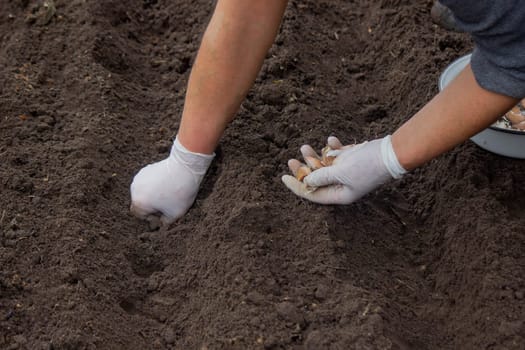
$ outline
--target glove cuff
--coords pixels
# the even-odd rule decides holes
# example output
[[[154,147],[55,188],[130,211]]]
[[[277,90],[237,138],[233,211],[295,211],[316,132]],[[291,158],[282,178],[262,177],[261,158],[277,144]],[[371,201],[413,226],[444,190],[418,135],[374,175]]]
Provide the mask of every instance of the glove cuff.
[[[391,135],[388,135],[382,139],[381,144],[381,154],[383,162],[390,174],[394,179],[398,179],[402,177],[407,171],[402,166],[399,162],[393,148],[391,139]]]
[[[173,143],[171,151],[170,156],[175,158],[182,164],[187,167],[190,171],[196,175],[203,176],[206,172],[211,163],[215,156],[215,153],[209,154],[198,153],[192,152],[185,148],[176,137]]]

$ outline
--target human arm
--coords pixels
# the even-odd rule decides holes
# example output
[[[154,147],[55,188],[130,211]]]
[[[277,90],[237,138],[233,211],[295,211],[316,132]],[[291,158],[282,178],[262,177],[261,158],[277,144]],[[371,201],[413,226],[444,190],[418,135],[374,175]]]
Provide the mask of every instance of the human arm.
[[[131,197],[131,212],[142,219],[152,214],[160,214],[163,222],[169,224],[184,215],[194,202],[202,180],[214,156],[213,152],[226,126],[230,122],[254,81],[266,54],[275,38],[288,0],[219,0],[205,33],[190,76],[181,123],[177,136],[168,158],[142,168],[134,178],[130,187]]]
[[[411,170],[449,150],[491,124],[517,103],[517,99],[485,90],[477,82],[469,65],[467,66],[452,83],[434,98],[395,132],[390,141],[389,137],[369,142],[340,152],[335,161],[333,166],[325,167],[315,171],[300,182],[291,176],[285,175],[282,182],[296,194],[315,202],[325,204],[349,204],[386,182],[401,176],[405,170]],[[295,174],[299,165],[298,160],[291,160],[289,164],[291,171]],[[312,148],[303,146],[301,150],[304,156],[314,156]],[[313,191],[312,187],[321,187]]]
[[[381,142],[389,147],[377,147],[378,143],[372,141],[355,152],[345,151],[342,158],[335,167],[331,167],[313,172],[304,182],[310,184],[331,183],[336,185],[338,197],[345,193],[345,202],[349,203],[392,178],[387,176],[385,164],[397,164],[409,170],[422,165],[431,159],[445,152],[490,125],[525,96],[525,60],[523,55],[525,44],[525,11],[518,0],[501,1],[475,0],[439,0],[452,11],[457,28],[471,34],[475,47],[471,57],[471,63],[444,91],[439,94],[396,131],[389,142]],[[295,193],[318,202],[328,190],[309,192],[305,185],[295,181],[290,177],[284,177],[285,182]],[[385,155],[385,149],[396,155],[394,161]],[[341,202],[341,198],[332,199],[328,202]],[[358,165],[363,158],[364,166]],[[291,162],[292,171],[296,162]],[[323,198],[323,202],[327,202],[327,198]]]
[[[406,170],[411,170],[424,164],[430,160],[449,150],[490,125],[503,115],[517,103],[518,99],[489,91],[481,87],[477,82],[469,64],[443,91],[436,96],[410,119],[394,132],[392,139],[393,147],[400,163]]]
[[[234,116],[261,68],[265,55],[275,39],[287,2],[286,0],[219,0],[204,36],[189,81],[181,123],[178,134],[180,142],[191,151],[209,154],[213,152],[225,128]]]

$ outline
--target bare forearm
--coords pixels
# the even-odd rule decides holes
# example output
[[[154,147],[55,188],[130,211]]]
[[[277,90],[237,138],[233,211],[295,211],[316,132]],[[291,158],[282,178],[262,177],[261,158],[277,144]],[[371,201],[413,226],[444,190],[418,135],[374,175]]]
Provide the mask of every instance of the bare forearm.
[[[178,135],[181,142],[185,147],[194,152],[205,153],[213,152],[226,126],[230,122],[257,76],[265,56],[276,36],[287,2],[286,0],[219,0],[212,18],[204,35],[189,81],[181,124]]]
[[[469,65],[467,66],[450,85],[434,98],[422,109],[395,132],[392,137],[393,147],[401,165],[408,170],[415,168],[427,162],[437,156],[449,150],[490,125],[519,101],[515,99],[488,91],[479,86]]]

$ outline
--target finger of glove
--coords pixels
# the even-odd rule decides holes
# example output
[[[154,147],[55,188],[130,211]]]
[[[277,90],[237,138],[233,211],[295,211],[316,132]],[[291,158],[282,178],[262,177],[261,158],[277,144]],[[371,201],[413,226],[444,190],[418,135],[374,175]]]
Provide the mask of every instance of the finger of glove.
[[[334,152],[338,150],[344,150],[355,147],[356,146],[355,144],[343,145],[338,138],[334,136],[330,136],[327,141],[328,146],[334,151],[329,152],[328,155],[332,156],[331,152]]]
[[[288,175],[283,175],[282,180],[286,187],[298,196],[313,202],[321,204],[345,204],[345,195],[340,191],[344,191],[347,189],[343,186],[331,186],[320,188],[313,190],[300,181],[293,177]]]
[[[302,163],[296,159],[290,159],[288,162],[288,166],[293,175],[296,176],[299,168],[305,164]]]
[[[333,166],[327,166],[329,167],[324,167],[316,170],[304,178],[303,182],[304,182],[306,186],[313,187],[319,187],[336,184],[340,184],[335,174],[337,168]]]
[[[301,146],[300,150],[303,157],[303,158],[308,157],[314,157],[318,159],[321,159],[317,153],[315,151],[310,145],[305,145]]]
[[[357,151],[367,143],[368,142],[362,142],[364,143],[353,145],[348,145],[344,146],[339,149],[329,151],[326,155],[333,157],[337,157],[344,153],[349,154]]]
[[[335,150],[339,149],[343,147],[343,145],[337,137],[333,136],[329,136],[327,140],[327,144],[331,149]]]

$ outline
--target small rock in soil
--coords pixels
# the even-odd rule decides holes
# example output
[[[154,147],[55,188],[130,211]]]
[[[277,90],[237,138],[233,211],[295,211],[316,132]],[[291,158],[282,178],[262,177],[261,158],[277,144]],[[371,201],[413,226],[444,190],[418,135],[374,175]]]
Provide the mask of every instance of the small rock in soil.
[[[329,290],[328,286],[324,285],[319,285],[321,286],[318,286],[315,292],[315,297],[319,300],[325,300],[329,292]]]
[[[27,338],[25,336],[21,335],[15,335],[13,338],[14,341],[20,345],[23,345],[27,343]]]
[[[304,323],[304,318],[302,314],[299,309],[289,302],[283,302],[276,305],[276,309],[279,316],[283,318],[284,320],[295,323],[296,324],[303,325]]]
[[[42,122],[40,123],[38,123],[36,127],[37,131],[41,132],[51,129],[51,126],[49,124]]]
[[[17,221],[16,217],[15,219],[14,217],[10,222],[9,227],[13,230],[17,230],[19,227]]]
[[[148,292],[151,292],[157,290],[159,285],[159,281],[157,279],[153,278],[150,277],[149,281],[148,282],[147,287],[146,287]]]
[[[256,326],[260,325],[261,321],[262,320],[258,317],[257,316],[253,317],[250,321],[250,324],[254,326]]]
[[[256,291],[251,291],[247,294],[246,299],[247,301],[252,303],[256,305],[260,305],[264,303],[265,299],[265,298],[263,295]]]
[[[278,339],[274,336],[269,336],[268,338],[264,340],[264,348],[267,349],[271,349],[276,348],[279,344],[279,343]]]
[[[323,337],[321,332],[317,330],[313,330],[315,331],[310,332],[306,338],[305,343],[304,345],[306,350],[314,350],[321,349],[323,346]]]
[[[158,349],[164,348],[163,347],[162,340],[158,338],[153,341],[153,348]]]
[[[154,215],[150,215],[147,219],[148,225],[150,231],[154,231],[158,230],[161,226],[162,225],[161,221],[159,217]]]
[[[171,344],[175,343],[176,339],[176,334],[174,330],[170,327],[168,327],[164,330],[163,337],[164,339],[167,344]]]
[[[509,336],[518,334],[524,331],[525,331],[523,321],[513,321],[511,322],[507,321],[503,321],[502,323],[501,321],[499,328],[498,327],[498,332],[506,336]]]

